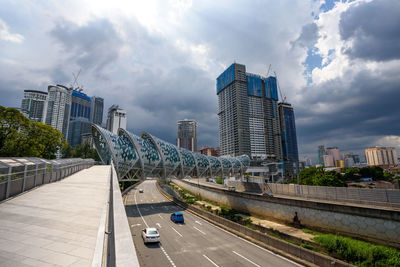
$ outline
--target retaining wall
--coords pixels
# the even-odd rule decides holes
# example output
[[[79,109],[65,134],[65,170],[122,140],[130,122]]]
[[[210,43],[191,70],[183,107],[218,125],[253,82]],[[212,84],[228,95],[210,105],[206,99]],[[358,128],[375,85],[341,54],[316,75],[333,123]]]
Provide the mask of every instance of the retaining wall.
[[[400,211],[389,208],[377,207],[359,207],[352,205],[326,203],[315,201],[262,196],[238,192],[234,192],[223,189],[194,184],[189,182],[176,179],[172,181],[179,186],[202,197],[236,209],[277,221],[288,223],[292,222],[296,212],[302,225],[315,230],[332,232],[346,235],[400,248]]]

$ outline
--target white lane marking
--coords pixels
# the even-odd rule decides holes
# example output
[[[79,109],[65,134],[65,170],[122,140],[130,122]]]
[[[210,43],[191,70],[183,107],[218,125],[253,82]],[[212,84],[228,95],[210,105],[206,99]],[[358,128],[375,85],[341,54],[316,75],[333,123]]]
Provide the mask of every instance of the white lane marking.
[[[159,246],[169,261],[173,267],[177,267],[176,266],[170,257],[160,243],[159,242]]]
[[[194,222],[200,225],[203,225],[198,221],[197,220]]]
[[[245,239],[226,230],[218,226],[213,224],[202,218],[192,213],[188,212],[186,213],[190,215],[188,216],[193,216],[194,218],[198,218],[202,220],[204,222],[232,236],[242,240],[254,246],[271,254],[282,259],[291,263],[297,266],[302,267],[304,266],[300,264],[284,257],[269,250],[264,248]]]
[[[182,234],[179,233],[175,228],[171,226],[171,227],[176,233],[182,237],[183,237]]]
[[[163,218],[159,213],[158,215],[162,220]]]
[[[242,255],[234,251],[231,251],[234,253],[244,259],[256,266],[261,267],[261,266],[255,263]]]
[[[215,262],[210,259],[210,258],[203,254],[204,257],[215,266],[218,267],[219,267]]]
[[[141,213],[137,204],[136,193],[136,191],[134,195],[135,203],[136,207],[137,207],[138,212],[141,217],[147,228],[149,227],[147,223],[143,217]]]
[[[300,264],[284,257],[269,250],[251,242],[245,239],[226,230],[218,226],[213,224],[202,218],[190,212],[185,212],[190,216],[194,216],[192,217],[197,218],[206,223],[228,234],[252,245],[258,248],[275,256],[280,258],[297,266],[302,267],[304,266]],[[165,199],[167,198],[161,194],[159,195]]]
[[[133,224],[135,225],[131,225],[131,227],[140,226],[142,224]]]
[[[195,226],[193,227],[201,233],[205,235],[207,234],[205,233],[196,227]]]
[[[162,228],[160,224],[158,223],[155,224],[160,228]]]

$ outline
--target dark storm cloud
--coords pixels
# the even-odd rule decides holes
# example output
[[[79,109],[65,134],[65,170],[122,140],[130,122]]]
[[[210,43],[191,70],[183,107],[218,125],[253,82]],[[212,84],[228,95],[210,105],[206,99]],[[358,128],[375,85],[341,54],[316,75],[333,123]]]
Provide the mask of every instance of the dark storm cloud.
[[[102,70],[107,65],[115,61],[119,58],[119,54],[122,44],[122,42],[112,23],[106,19],[97,19],[99,20],[90,21],[87,25],[79,26],[71,22],[65,21],[57,24],[51,32],[52,36],[63,45],[65,52],[70,55],[69,60],[76,63],[84,69],[86,70],[93,69],[97,72]]]
[[[330,146],[337,145],[342,149],[347,151],[356,149],[360,150],[371,145],[380,145],[373,142],[382,137],[400,133],[400,126],[399,122],[400,114],[400,110],[398,107],[398,99],[400,99],[400,78],[398,75],[398,70],[389,70],[379,73],[375,73],[368,71],[363,71],[359,73],[348,83],[341,78],[329,81],[316,86],[312,86],[304,90],[303,94],[307,96],[307,100],[297,107],[296,111],[297,125],[299,143],[303,145],[303,151],[307,152],[311,149],[316,150],[317,144],[326,144]],[[326,106],[328,111],[322,112],[318,107],[322,107]],[[351,77],[349,73],[343,77]]]
[[[135,118],[128,118],[132,123],[128,127],[137,132],[138,129],[148,131],[172,143],[176,143],[177,121],[187,118],[194,119],[198,122],[198,133],[199,145],[208,145],[213,146],[217,145],[218,135],[218,127],[216,113],[216,96],[213,95],[213,90],[208,90],[215,86],[213,81],[201,70],[185,66],[180,67],[171,69],[161,75],[159,73],[149,70],[135,77],[135,94],[132,99],[128,104],[128,108],[133,107],[140,109],[146,116],[151,116],[152,120],[146,121],[141,121],[140,115],[135,116],[135,112],[129,113]]]
[[[2,80],[0,78],[0,101],[1,99],[0,105],[4,106],[5,107],[10,107],[19,108],[21,107],[21,103],[24,93],[23,89],[24,90],[29,89],[39,90],[37,89],[29,86],[29,84],[16,80],[12,81],[8,81]]]
[[[360,58],[369,60],[382,61],[396,59],[400,59],[400,1],[396,0],[377,0],[366,3],[362,3],[351,7],[345,12],[341,16],[339,27],[342,40],[352,40],[354,45],[345,52],[352,58]]]
[[[307,47],[307,48],[314,45],[317,41],[318,37],[318,26],[314,23],[310,23],[305,25],[302,27],[301,33],[299,37],[296,41],[292,42],[292,45],[299,45],[303,47]]]

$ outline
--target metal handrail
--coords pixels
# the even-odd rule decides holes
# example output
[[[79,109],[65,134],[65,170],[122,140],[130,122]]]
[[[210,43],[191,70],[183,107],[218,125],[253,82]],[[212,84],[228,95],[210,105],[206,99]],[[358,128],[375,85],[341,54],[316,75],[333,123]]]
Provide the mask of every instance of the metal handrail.
[[[7,200],[10,196],[14,196],[22,193],[26,191],[26,187],[29,187],[29,190],[38,186],[44,184],[60,180],[74,173],[83,169],[94,165],[94,161],[85,159],[77,159],[72,162],[61,166],[57,166],[56,162],[51,163],[42,161],[35,164],[29,163],[31,164],[24,164],[18,161],[19,158],[9,158],[14,160],[20,164],[16,166],[8,165],[3,166],[4,169],[8,169],[8,173],[4,173],[0,174],[0,201]],[[13,172],[13,168],[24,168],[23,172],[20,170]],[[33,184],[27,185],[27,181],[32,181],[33,178]],[[39,166],[45,164],[45,166],[39,168]],[[34,168],[27,168],[30,166]]]

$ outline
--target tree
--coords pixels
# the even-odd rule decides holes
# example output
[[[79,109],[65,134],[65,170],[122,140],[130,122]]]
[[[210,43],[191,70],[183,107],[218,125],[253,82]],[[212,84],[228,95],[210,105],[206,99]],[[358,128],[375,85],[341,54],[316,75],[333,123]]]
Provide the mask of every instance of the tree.
[[[312,168],[307,168],[300,171],[299,176],[300,184],[304,185],[327,186],[338,186],[340,187],[347,186],[343,179],[342,175],[334,171],[326,172],[325,171],[322,167],[316,168],[310,167]]]
[[[85,142],[85,143],[77,145],[73,151],[72,149],[72,155],[73,157],[86,158],[91,158],[95,160],[96,161],[100,161],[100,159],[96,150],[97,149],[92,148],[88,142]]]
[[[62,150],[62,158],[69,158],[73,157],[73,149],[71,145],[66,141],[64,139],[64,141],[62,145],[61,152]]]
[[[41,122],[33,122],[28,119],[21,113],[17,110],[12,108],[5,108],[0,105],[0,156],[11,157],[37,157],[49,159],[55,158],[55,154],[64,141],[61,132]]]
[[[320,173],[320,174],[324,172],[324,171],[322,167],[317,168],[313,167],[309,167],[311,168],[306,168],[300,171],[299,176],[299,183],[303,185],[313,185],[313,178],[316,174]]]
[[[360,175],[363,177],[367,178],[372,178],[375,180],[380,180],[384,178],[384,173],[382,168],[378,166],[368,166],[360,169]]]
[[[326,173],[322,174],[318,174],[314,176],[313,180],[313,184],[317,186],[327,186],[342,187],[346,187],[347,185],[344,181],[342,176],[339,173],[333,171]]]
[[[346,168],[345,171],[344,179],[347,181],[352,181],[359,180],[360,176],[359,175],[360,169],[356,167],[352,167],[350,168]]]

